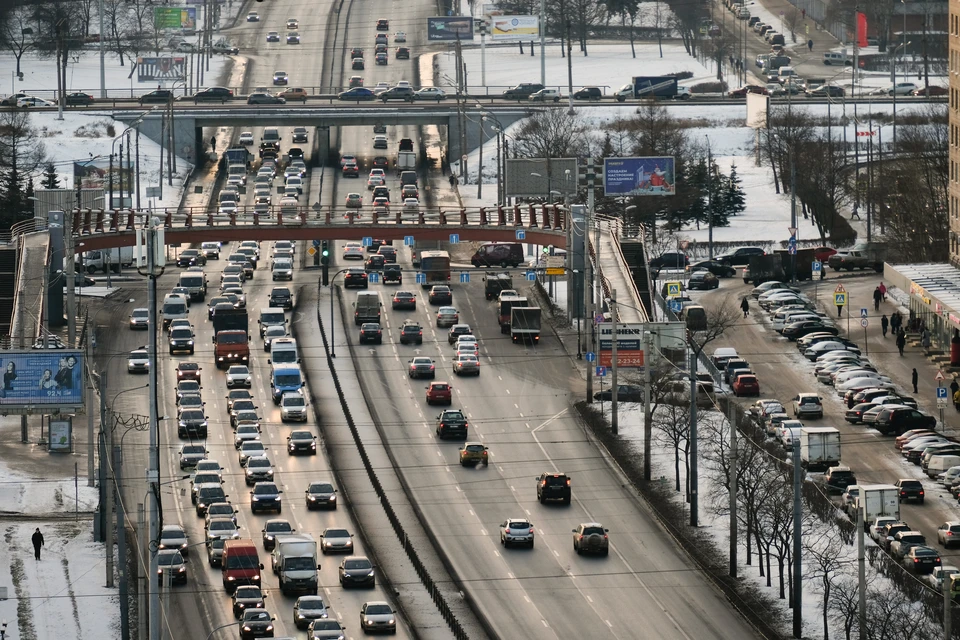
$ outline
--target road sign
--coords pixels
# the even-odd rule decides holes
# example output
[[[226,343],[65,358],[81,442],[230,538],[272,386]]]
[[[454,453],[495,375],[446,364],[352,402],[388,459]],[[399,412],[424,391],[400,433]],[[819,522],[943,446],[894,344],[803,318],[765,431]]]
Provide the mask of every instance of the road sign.
[[[680,301],[676,300],[671,300],[669,304],[670,309],[675,313],[679,313],[682,309],[682,305]]]
[[[935,380],[938,382],[944,381],[945,377],[942,371],[938,370],[937,374],[935,376]]]
[[[312,242],[312,246],[316,248],[320,247],[321,242],[318,240],[314,239]]]
[[[868,309],[866,308],[861,308],[860,311],[860,317],[863,318],[867,318],[868,316]]]
[[[318,252],[318,249],[315,247],[309,247],[307,251],[309,255],[313,256],[314,255]]]
[[[789,226],[788,231],[792,239],[795,241],[795,237],[798,229],[795,227],[790,227]]]
[[[320,212],[322,210],[322,206],[320,202],[319,201],[315,203],[310,207],[316,212]]]
[[[839,307],[845,306],[847,302],[846,295],[848,295],[844,292],[840,293],[835,293],[834,297],[835,299],[835,305]]]
[[[667,290],[667,296],[677,296],[681,295],[681,289],[682,283],[678,282],[666,282]]]
[[[796,255],[797,251],[797,247],[795,243],[791,243],[788,247],[788,251],[789,255]]]
[[[949,402],[948,395],[948,388],[944,387],[936,387],[936,395],[937,403],[938,407],[943,408],[947,406]]]
[[[605,377],[607,368],[603,366],[597,366],[596,369],[596,376],[599,377]]]
[[[372,246],[373,238],[371,237],[362,237],[362,238],[361,242],[362,246],[367,247]]]
[[[458,244],[459,242],[459,234],[450,234],[449,239],[449,243],[452,244]]]
[[[818,261],[813,261],[812,264],[812,272],[815,273],[820,273],[822,269],[822,263]]]
[[[380,282],[380,274],[378,273],[372,272],[368,274],[368,279],[369,283],[371,283],[375,284]]]
[[[414,236],[404,236],[404,246],[413,246],[415,245]]]
[[[529,281],[536,281],[536,272],[534,271],[527,271],[526,274],[526,280]]]
[[[554,269],[558,268],[562,269],[564,266],[565,256],[545,256],[545,265],[547,269]]]
[[[842,284],[838,284],[835,289],[835,293],[845,293],[845,289]]]
[[[597,324],[600,324],[604,322],[604,317],[602,313],[597,313],[594,318],[594,322]]]
[[[595,361],[596,359],[596,353],[594,352],[587,352],[585,355],[586,360],[591,363]]]
[[[521,241],[525,240],[525,230],[521,229],[517,229],[515,233],[515,239],[519,241]]]
[[[550,276],[563,276],[565,273],[565,269],[561,267],[562,268],[549,268],[545,269],[545,275]]]
[[[470,281],[470,274],[467,272],[461,272],[460,275],[460,283],[469,283]]]
[[[426,281],[426,277],[424,273],[417,273],[415,279],[415,283],[418,284],[424,284]]]
[[[796,246],[797,244],[797,240],[795,236],[791,236],[788,241],[788,245],[792,246]]]
[[[862,318],[860,321],[861,326],[865,329],[867,328],[869,324],[869,320],[866,318]]]

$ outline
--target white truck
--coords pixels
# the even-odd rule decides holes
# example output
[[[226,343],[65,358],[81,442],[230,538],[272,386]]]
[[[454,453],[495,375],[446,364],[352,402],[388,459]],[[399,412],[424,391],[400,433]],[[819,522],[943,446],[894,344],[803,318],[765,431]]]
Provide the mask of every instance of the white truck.
[[[282,535],[276,537],[276,543],[271,558],[272,569],[279,579],[279,583],[282,593],[286,595],[296,593],[318,595],[318,572],[320,568],[317,558],[317,543],[310,534],[298,534]]]
[[[875,485],[860,485],[857,501],[857,508],[863,510],[863,521],[865,530],[879,517],[887,517],[900,518],[900,508],[899,489],[893,485],[873,484]]]
[[[802,427],[800,431],[800,452],[802,464],[810,471],[824,471],[828,468],[839,464],[841,450],[839,429],[831,427]]]
[[[398,173],[402,171],[416,171],[416,153],[413,151],[399,151],[397,157],[396,166],[396,170]]]
[[[539,340],[541,328],[541,309],[538,307],[519,307],[515,306],[511,308],[511,315],[510,332],[512,340],[515,343],[522,341],[537,344]]]
[[[106,273],[108,268],[112,269],[114,273],[120,273],[121,267],[137,267],[137,259],[134,246],[126,246],[100,250],[85,251],[82,255],[82,261],[83,269],[89,273],[101,272]]]

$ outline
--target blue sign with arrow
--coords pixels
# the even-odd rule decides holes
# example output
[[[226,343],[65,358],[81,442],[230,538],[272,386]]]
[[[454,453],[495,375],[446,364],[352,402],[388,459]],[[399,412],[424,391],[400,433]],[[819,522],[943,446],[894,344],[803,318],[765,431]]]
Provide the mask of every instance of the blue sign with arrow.
[[[373,241],[373,237],[363,237],[361,241],[362,246],[367,247],[372,246]]]
[[[467,272],[461,272],[460,275],[460,283],[469,283],[470,281],[470,274]]]
[[[404,245],[407,246],[414,246],[414,236],[405,236],[404,239]]]
[[[594,352],[587,352],[585,355],[586,361],[591,363],[595,361],[596,359],[596,353]]]

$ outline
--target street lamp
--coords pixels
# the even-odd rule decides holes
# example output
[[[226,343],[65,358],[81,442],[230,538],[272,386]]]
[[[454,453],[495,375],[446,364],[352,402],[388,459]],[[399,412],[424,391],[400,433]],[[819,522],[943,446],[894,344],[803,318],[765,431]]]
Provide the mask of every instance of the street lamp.
[[[113,209],[113,161],[116,142],[125,136],[133,129],[137,128],[150,113],[157,109],[157,106],[153,106],[148,110],[144,112],[128,126],[124,130],[121,134],[114,138],[111,144],[111,150],[109,164],[109,199],[107,209]],[[123,185],[122,181],[123,171],[123,159],[121,150],[120,165],[121,169],[120,176],[121,205],[122,203],[122,193]],[[128,189],[132,192],[132,185],[128,185]],[[128,140],[128,148],[129,146],[129,138]]]
[[[334,282],[337,276],[351,270],[348,268],[344,268],[332,275],[329,280],[330,298],[330,310],[331,332],[330,344],[331,358],[336,358],[335,349],[335,329],[334,306]]]
[[[899,50],[907,46],[912,43],[905,41],[894,48],[890,54],[891,80],[893,96],[892,115],[893,150],[896,151],[896,107],[897,103],[896,80],[896,55]],[[904,39],[906,37],[904,32]]]

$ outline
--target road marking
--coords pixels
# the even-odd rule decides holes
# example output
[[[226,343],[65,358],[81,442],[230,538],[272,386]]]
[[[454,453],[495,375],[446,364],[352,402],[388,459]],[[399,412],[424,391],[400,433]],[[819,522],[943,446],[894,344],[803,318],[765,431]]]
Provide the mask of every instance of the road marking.
[[[513,573],[508,572],[507,574],[509,579],[515,579],[515,577]]]
[[[593,600],[591,596],[587,595],[586,598],[589,601],[587,602],[593,603]]]
[[[502,376],[498,375],[497,378],[498,376],[498,380],[502,381],[502,379],[503,381]]]
[[[514,403],[514,407],[517,409],[519,409],[519,408],[518,404]]]
[[[512,492],[516,492],[516,490],[514,486],[512,485],[511,484],[510,488]]]
[[[524,509],[526,515],[530,516],[531,514],[530,510],[526,509]]]
[[[532,602],[530,598],[526,595],[524,595],[524,600],[528,603],[532,604]]]
[[[470,515],[475,517],[476,516],[475,512],[471,509],[468,509],[468,511]]]
[[[509,389],[506,389],[506,393],[508,394],[512,394],[511,393]]]
[[[610,621],[605,619],[604,621],[608,627],[612,628],[612,623],[611,625]]]
[[[498,550],[494,549],[494,553],[497,557],[501,557],[500,554]]]
[[[485,529],[481,528],[481,535],[485,536],[487,535],[487,531]]]
[[[544,627],[549,628],[549,626],[546,620],[542,618],[541,617],[541,621]]]

